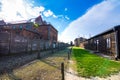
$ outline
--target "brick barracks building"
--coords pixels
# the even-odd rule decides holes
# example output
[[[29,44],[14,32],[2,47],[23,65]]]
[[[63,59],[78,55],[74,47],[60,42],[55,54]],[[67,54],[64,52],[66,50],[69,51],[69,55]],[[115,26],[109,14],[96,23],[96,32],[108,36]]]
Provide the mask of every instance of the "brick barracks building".
[[[40,16],[36,18],[35,22],[39,24],[39,28],[38,26],[37,30],[40,34],[41,32],[41,39],[45,40],[49,40],[51,44],[52,43],[56,43],[57,42],[58,32],[53,26],[45,21],[42,20],[41,16]]]
[[[41,16],[38,16],[33,22],[28,20],[16,22],[9,22],[7,23],[3,21],[5,20],[1,20],[0,23],[0,53],[10,53],[10,52],[14,53],[28,51],[30,50],[33,45],[33,50],[37,50],[39,46],[43,44],[43,43],[39,41],[42,40],[48,43],[44,43],[44,45],[48,47],[52,46],[55,47],[57,43],[58,31],[50,24],[49,24],[46,22],[42,20]],[[37,24],[37,27],[34,25]],[[31,43],[32,41],[32,45]],[[11,48],[13,49],[10,49]],[[12,51],[9,51],[10,50]]]

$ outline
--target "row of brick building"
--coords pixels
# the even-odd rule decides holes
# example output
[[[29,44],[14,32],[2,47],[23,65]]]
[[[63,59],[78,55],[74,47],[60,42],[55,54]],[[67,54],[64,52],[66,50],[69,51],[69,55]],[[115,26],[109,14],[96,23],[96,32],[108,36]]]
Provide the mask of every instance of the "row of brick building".
[[[23,52],[26,51],[37,50],[45,48],[56,47],[57,43],[58,31],[50,24],[45,21],[43,21],[41,16],[39,16],[36,18],[32,21],[33,20],[28,20],[12,22],[4,22],[2,19],[0,22],[0,51],[1,55],[3,52],[4,54],[11,53]]]
[[[109,55],[114,58],[120,58],[120,25],[119,25],[117,26],[116,26],[110,29],[99,34],[88,39],[84,40],[79,43],[79,46],[89,50],[94,50],[92,51],[103,53],[107,55]],[[76,40],[75,41],[76,43]]]

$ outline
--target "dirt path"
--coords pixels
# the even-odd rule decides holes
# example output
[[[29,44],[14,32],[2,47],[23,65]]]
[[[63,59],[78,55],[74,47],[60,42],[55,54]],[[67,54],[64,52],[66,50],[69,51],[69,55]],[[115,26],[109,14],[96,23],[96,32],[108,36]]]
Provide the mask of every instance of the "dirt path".
[[[86,78],[80,77],[78,77],[76,72],[70,67],[70,65],[74,65],[74,63],[71,59],[69,62],[69,66],[67,72],[65,72],[65,80],[91,80]]]
[[[89,79],[87,78],[81,77],[77,77],[79,76],[75,75],[72,69],[69,69],[69,72],[71,73],[66,72],[65,75],[65,80],[120,80],[120,73],[119,73],[115,75],[113,75],[109,77],[105,78],[93,77]]]
[[[65,70],[67,67],[67,61],[68,63],[67,54],[67,50],[63,50],[61,51],[60,51],[50,55],[50,56],[45,57],[40,59],[36,59],[33,61],[28,63],[23,66],[20,67],[16,69],[14,69],[10,71],[0,75],[0,80],[61,80],[62,76],[61,78],[61,63],[64,62]]]
[[[71,68],[69,68],[69,72],[66,72],[65,75],[65,80],[90,80],[82,77],[78,77]]]

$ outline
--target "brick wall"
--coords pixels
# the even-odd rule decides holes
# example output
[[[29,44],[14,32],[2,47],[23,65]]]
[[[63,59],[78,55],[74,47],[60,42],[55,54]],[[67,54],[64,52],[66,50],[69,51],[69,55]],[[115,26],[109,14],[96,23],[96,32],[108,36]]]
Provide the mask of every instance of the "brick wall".
[[[106,34],[102,35],[89,39],[85,41],[80,44],[81,46],[82,47],[86,49],[87,49],[100,52],[108,55],[115,56],[116,52],[116,45],[115,36],[115,32],[113,32]],[[108,45],[107,39],[110,39],[110,45],[108,48],[107,44]]]

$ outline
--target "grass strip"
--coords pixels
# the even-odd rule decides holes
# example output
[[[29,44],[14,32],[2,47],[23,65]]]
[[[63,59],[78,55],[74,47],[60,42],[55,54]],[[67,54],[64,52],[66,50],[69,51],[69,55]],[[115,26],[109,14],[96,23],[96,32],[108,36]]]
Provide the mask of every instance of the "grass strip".
[[[82,49],[78,47],[73,47],[72,52],[73,53],[72,56],[73,61],[74,61],[76,62],[77,70],[79,76],[87,77],[96,76],[102,77],[106,77],[112,74],[114,74],[120,71],[120,62],[113,61],[99,56],[95,54],[93,54],[86,50]]]

